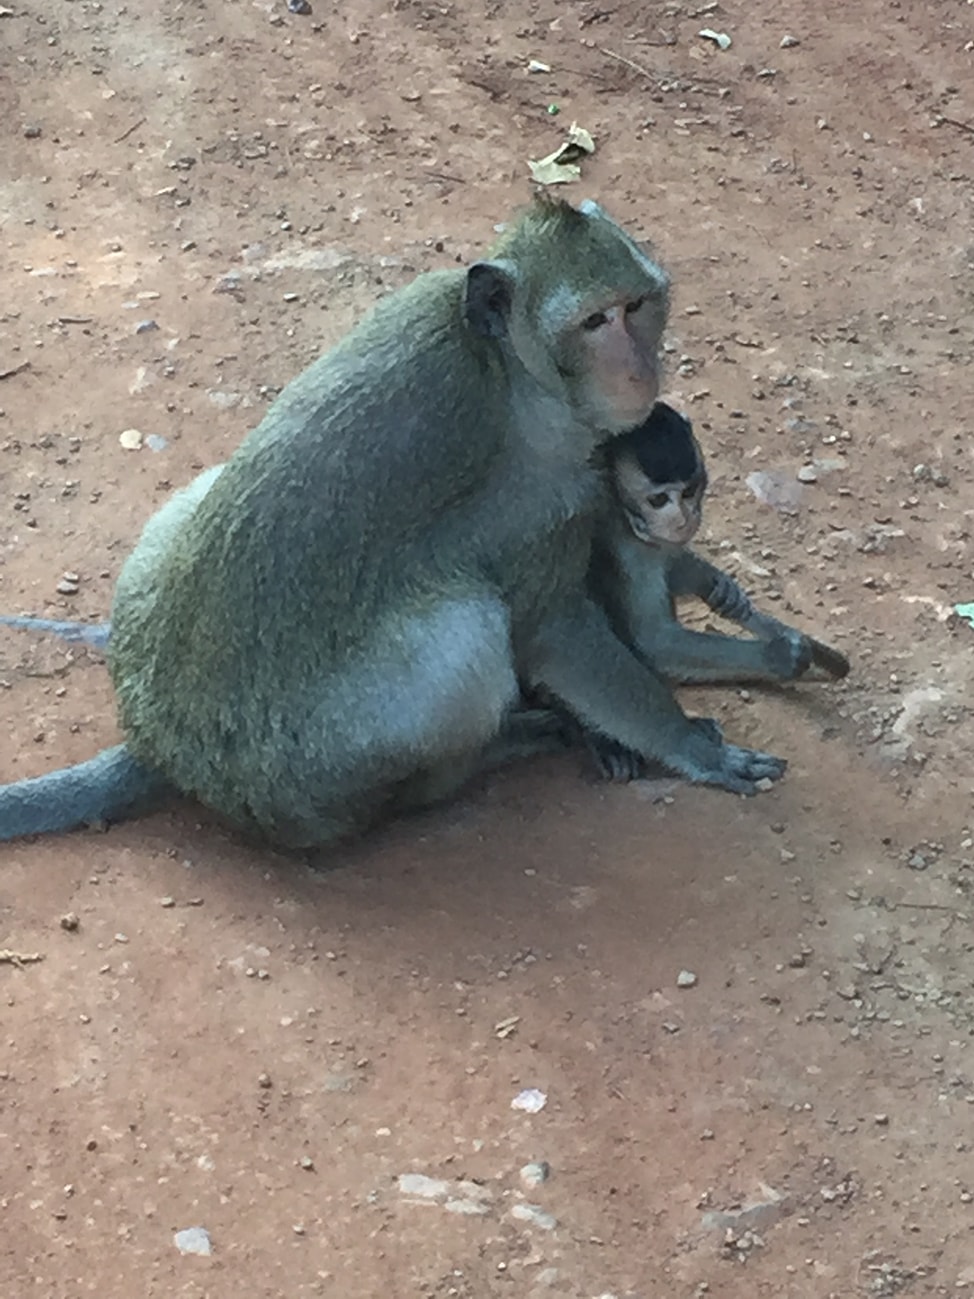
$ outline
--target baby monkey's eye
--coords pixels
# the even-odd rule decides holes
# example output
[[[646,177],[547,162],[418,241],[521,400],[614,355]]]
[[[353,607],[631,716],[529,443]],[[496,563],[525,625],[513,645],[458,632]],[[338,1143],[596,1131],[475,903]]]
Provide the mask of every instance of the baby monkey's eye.
[[[669,503],[669,494],[665,492],[660,492],[647,497],[647,504],[654,509],[661,509]]]
[[[695,498],[699,493],[699,485],[690,485],[683,490],[682,495],[683,499],[688,500]]]
[[[644,304],[647,300],[646,295],[637,299],[631,301],[626,304],[624,310],[627,315],[637,312]]]
[[[593,331],[608,323],[608,318],[605,312],[599,311],[590,315],[582,321],[582,328],[588,331]]]

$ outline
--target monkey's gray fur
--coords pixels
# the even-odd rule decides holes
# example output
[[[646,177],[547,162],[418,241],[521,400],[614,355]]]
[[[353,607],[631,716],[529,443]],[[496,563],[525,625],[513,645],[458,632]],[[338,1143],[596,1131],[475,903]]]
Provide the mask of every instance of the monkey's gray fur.
[[[0,789],[0,838],[123,817],[174,790],[194,796],[241,827],[284,845],[304,848],[357,833],[387,816],[446,797],[484,767],[551,740],[518,719],[519,683],[545,690],[586,727],[697,781],[748,794],[785,770],[779,758],[725,744],[716,728],[685,717],[667,684],[623,644],[584,587],[594,531],[605,504],[604,482],[590,461],[597,445],[645,420],[659,392],[658,349],[667,311],[666,274],[594,203],[575,208],[550,200],[537,203],[503,235],[488,262],[424,275],[382,301],[362,323],[288,386],[229,461],[202,474],[151,518],[117,582],[107,651],[126,743],[89,763]]]

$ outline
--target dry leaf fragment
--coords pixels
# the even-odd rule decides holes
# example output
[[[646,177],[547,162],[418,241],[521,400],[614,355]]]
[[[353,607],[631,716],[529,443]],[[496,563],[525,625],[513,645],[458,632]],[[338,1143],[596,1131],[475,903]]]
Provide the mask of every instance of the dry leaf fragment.
[[[494,1029],[495,1035],[501,1039],[505,1039],[513,1035],[520,1021],[520,1015],[513,1015],[501,1020],[495,1024]]]
[[[529,160],[528,164],[533,178],[537,183],[546,185],[571,182],[579,179],[581,175],[580,160],[595,150],[594,140],[589,132],[573,122],[569,128],[566,141],[551,154],[540,160]]]

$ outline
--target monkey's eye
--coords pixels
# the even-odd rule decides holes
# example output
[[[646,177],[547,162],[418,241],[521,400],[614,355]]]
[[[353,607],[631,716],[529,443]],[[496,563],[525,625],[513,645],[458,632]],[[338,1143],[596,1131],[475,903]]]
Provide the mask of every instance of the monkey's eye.
[[[590,315],[582,321],[582,328],[587,331],[593,331],[608,323],[608,318],[605,312],[599,311]]]
[[[627,303],[624,308],[625,314],[630,315],[635,313],[644,305],[647,300],[646,296],[644,296]]]
[[[669,495],[665,492],[660,492],[646,497],[647,503],[652,509],[661,509],[669,503]]]
[[[688,500],[694,499],[698,495],[699,491],[698,485],[690,485],[685,488],[682,493],[683,499]]]

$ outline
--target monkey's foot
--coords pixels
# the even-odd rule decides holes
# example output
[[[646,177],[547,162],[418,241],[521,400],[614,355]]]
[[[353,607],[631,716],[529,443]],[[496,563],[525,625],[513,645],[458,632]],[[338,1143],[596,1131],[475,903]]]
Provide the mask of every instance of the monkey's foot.
[[[686,754],[672,759],[670,765],[693,782],[718,787],[733,793],[751,796],[766,789],[766,782],[774,782],[782,778],[787,768],[787,761],[764,751],[749,749],[726,743],[720,725],[712,718],[690,718],[695,733]]]

